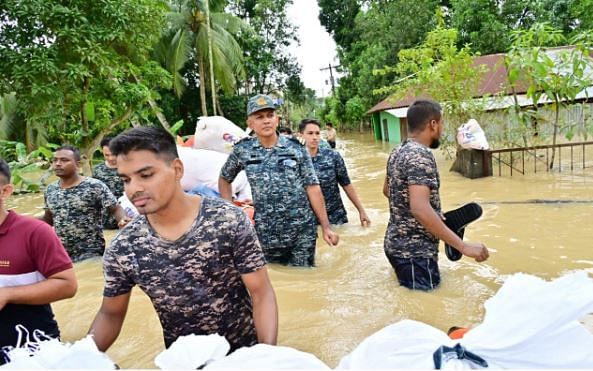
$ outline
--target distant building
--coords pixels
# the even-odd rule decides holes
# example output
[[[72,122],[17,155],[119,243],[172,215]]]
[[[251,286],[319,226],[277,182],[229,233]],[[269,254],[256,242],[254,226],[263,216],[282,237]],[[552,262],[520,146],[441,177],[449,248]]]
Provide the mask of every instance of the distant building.
[[[474,95],[473,99],[480,99],[484,104],[484,112],[476,118],[480,123],[511,121],[511,118],[505,112],[514,105],[514,98],[507,78],[508,74],[504,62],[505,54],[500,53],[476,57],[474,61],[474,66],[486,66],[486,70]],[[381,101],[366,112],[371,116],[371,123],[376,140],[398,143],[407,138],[407,127],[406,116],[409,105],[418,98],[431,98],[425,95],[415,96],[410,95],[400,100],[394,99],[395,94]],[[575,122],[584,121],[586,117],[593,117],[593,106],[587,105],[588,112],[584,112],[582,107],[574,107],[562,113],[570,120]],[[532,102],[526,95],[528,85],[519,83],[515,89],[520,107],[532,106]],[[575,102],[590,102],[593,97],[593,81],[590,87],[577,94]],[[555,54],[575,47],[569,46],[546,49],[546,53],[553,59]],[[550,103],[550,99],[543,95],[539,102],[538,106]],[[482,126],[488,137],[488,128],[483,124]],[[546,115],[551,115],[549,109]]]

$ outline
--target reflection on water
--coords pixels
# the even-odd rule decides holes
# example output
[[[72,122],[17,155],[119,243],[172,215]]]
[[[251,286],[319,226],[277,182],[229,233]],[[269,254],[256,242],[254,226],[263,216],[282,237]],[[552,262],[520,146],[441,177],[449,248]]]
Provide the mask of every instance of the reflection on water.
[[[466,239],[485,242],[492,250],[490,260],[482,265],[464,257],[460,262],[449,262],[443,254],[440,261],[442,280],[441,287],[432,293],[413,292],[398,285],[393,272],[383,253],[383,237],[388,219],[387,201],[381,192],[390,145],[373,141],[369,135],[342,136],[337,145],[347,164],[352,180],[373,224],[366,230],[357,224],[358,214],[344,194],[351,224],[337,228],[341,236],[340,246],[331,248],[318,240],[317,268],[305,269],[270,266],[271,278],[278,297],[280,313],[279,344],[313,353],[332,367],[365,337],[385,326],[402,319],[419,320],[446,331],[452,325],[464,326],[479,323],[484,315],[483,302],[494,294],[508,275],[523,271],[549,280],[572,270],[585,269],[593,273],[593,255],[588,224],[593,214],[593,203],[558,203],[554,204],[513,202],[537,199],[593,201],[593,169],[568,173],[540,173],[528,176],[498,177],[470,180],[448,171],[451,164],[437,153],[441,175],[441,196],[444,210],[451,209],[471,200],[484,203],[484,215],[466,231]],[[122,334],[108,353],[121,367],[152,368],[154,356],[163,348],[160,325],[148,299],[135,288]],[[79,280],[79,291],[75,298],[56,303],[54,307],[65,340],[72,341],[84,336],[100,304],[102,288],[101,262],[97,259],[78,263],[76,269]],[[39,194],[14,197],[11,202],[18,211],[30,214],[42,212],[43,196]],[[113,237],[114,231],[107,231],[107,238]]]

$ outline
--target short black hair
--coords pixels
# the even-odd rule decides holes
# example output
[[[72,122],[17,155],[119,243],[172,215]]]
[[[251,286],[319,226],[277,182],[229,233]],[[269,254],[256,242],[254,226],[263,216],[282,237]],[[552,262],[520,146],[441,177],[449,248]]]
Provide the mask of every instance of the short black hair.
[[[3,178],[5,179],[4,184],[6,184],[10,183],[11,178],[11,174],[10,169],[6,161],[2,158],[0,158],[0,183],[4,182],[3,181],[2,177]]]
[[[331,122],[327,122],[326,125],[327,126],[333,127],[333,124]]]
[[[109,147],[112,154],[116,156],[121,155],[125,155],[132,151],[147,150],[154,153],[169,162],[173,161],[174,159],[179,158],[175,140],[171,134],[165,130],[159,127],[149,126],[145,126],[130,129],[120,134],[111,140]]]
[[[106,136],[101,140],[100,145],[101,148],[105,146],[109,146],[110,141],[114,138],[110,136]]]
[[[72,145],[66,144],[67,145],[62,145],[56,149],[56,152],[61,150],[65,150],[73,152],[75,160],[78,161],[82,160],[81,159],[81,155],[80,150],[76,147]]]
[[[299,132],[302,133],[303,133],[305,129],[308,124],[313,124],[321,128],[321,126],[318,120],[311,118],[306,118],[302,120],[299,125]]]
[[[407,111],[407,123],[409,132],[416,132],[421,131],[430,120],[440,120],[442,113],[442,108],[440,104],[431,100],[415,100],[409,107]]]

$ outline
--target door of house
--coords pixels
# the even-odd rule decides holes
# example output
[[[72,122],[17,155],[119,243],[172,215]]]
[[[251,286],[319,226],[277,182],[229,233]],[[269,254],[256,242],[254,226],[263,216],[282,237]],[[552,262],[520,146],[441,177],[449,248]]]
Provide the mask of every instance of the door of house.
[[[407,139],[408,135],[407,128],[407,118],[400,118],[400,126],[401,142],[402,142]]]
[[[383,119],[382,121],[383,135],[383,140],[388,142],[389,140],[389,132],[388,123],[387,119]]]

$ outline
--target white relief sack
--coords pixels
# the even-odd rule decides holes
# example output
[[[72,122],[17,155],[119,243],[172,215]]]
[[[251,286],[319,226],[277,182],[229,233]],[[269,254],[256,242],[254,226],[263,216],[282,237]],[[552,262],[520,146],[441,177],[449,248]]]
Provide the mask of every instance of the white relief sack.
[[[468,122],[460,126],[457,131],[457,136],[456,138],[459,145],[463,148],[467,149],[488,150],[489,146],[485,134],[483,130],[479,124],[475,119],[470,119]]]
[[[18,324],[17,329],[19,335],[19,339],[14,347],[6,351],[9,362],[4,365],[0,366],[0,369],[112,369],[116,369],[116,365],[106,354],[99,351],[95,343],[90,335],[71,344],[67,343],[63,343],[56,339],[48,337],[41,330],[35,330],[32,335],[32,339],[29,338],[29,332],[22,326]]]
[[[593,368],[593,334],[577,321],[593,310],[593,280],[583,271],[565,275],[552,281],[546,281],[530,275],[518,273],[508,278],[498,292],[485,303],[486,312],[483,322],[470,330],[462,339],[452,340],[442,331],[426,324],[409,320],[405,320],[386,327],[365,339],[359,346],[341,360],[338,369],[420,369],[442,368],[471,369],[486,367],[493,368],[537,368],[542,369]]]
[[[198,149],[205,149],[230,154],[234,143],[247,136],[245,131],[226,118],[219,116],[209,116],[207,117],[200,117],[196,125],[193,148]]]

